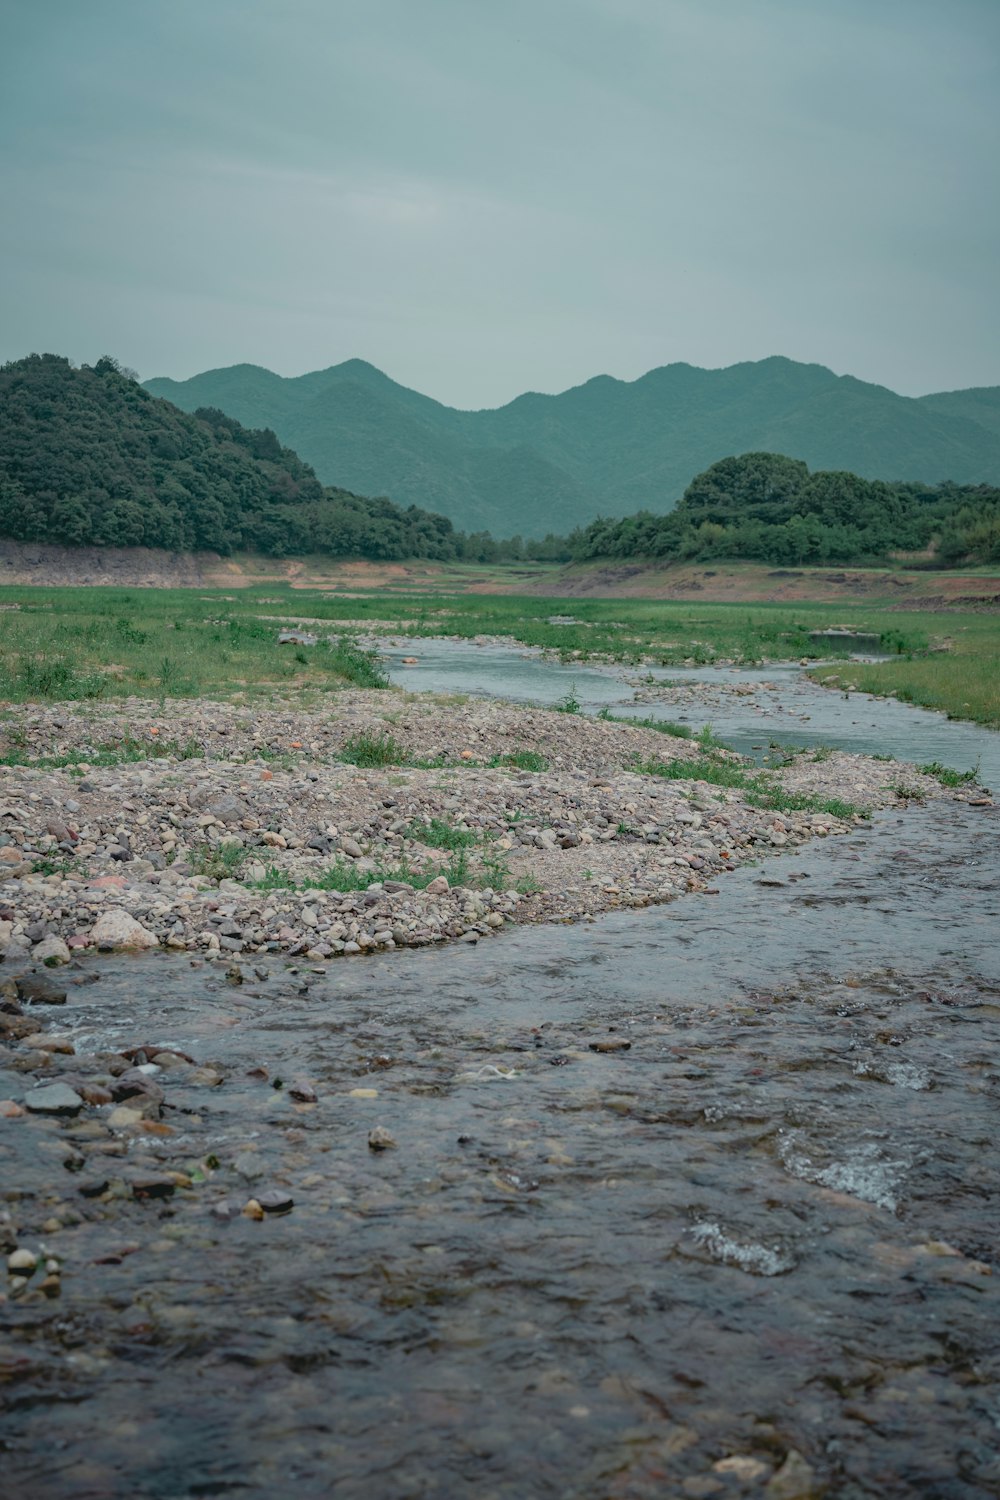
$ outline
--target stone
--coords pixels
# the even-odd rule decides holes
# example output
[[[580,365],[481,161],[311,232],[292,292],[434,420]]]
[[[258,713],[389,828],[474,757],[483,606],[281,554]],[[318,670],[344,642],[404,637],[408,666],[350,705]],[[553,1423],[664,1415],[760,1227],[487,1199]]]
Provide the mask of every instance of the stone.
[[[99,949],[146,949],[159,947],[159,939],[127,913],[118,908],[103,912],[96,922],[91,933],[91,939]]]
[[[372,1151],[381,1152],[396,1148],[397,1143],[391,1132],[384,1127],[378,1125],[370,1131],[368,1137],[368,1146]]]
[[[295,1079],[290,1085],[288,1090],[290,1097],[298,1102],[307,1103],[315,1103],[317,1099],[316,1091],[312,1084],[307,1079]]]
[[[623,1038],[609,1038],[589,1042],[589,1049],[594,1052],[604,1054],[619,1052],[631,1049],[631,1041]]]
[[[17,1249],[7,1257],[7,1270],[12,1274],[32,1276],[37,1265],[37,1258],[34,1253],[26,1249]]]
[[[133,1196],[139,1199],[160,1198],[171,1196],[177,1187],[173,1176],[165,1174],[151,1172],[134,1174],[127,1180]]]
[[[443,875],[439,875],[429,882],[425,889],[428,895],[441,895],[447,893],[450,887],[448,879]]]
[[[269,1214],[281,1214],[289,1212],[293,1206],[294,1202],[292,1195],[286,1191],[279,1189],[271,1189],[257,1195],[257,1201],[265,1212]]]
[[[76,1116],[83,1107],[83,1101],[79,1094],[65,1083],[55,1083],[36,1088],[25,1095],[24,1102],[26,1109],[32,1113],[39,1113]]]
[[[801,1454],[796,1449],[790,1449],[783,1463],[766,1485],[763,1493],[767,1500],[810,1500],[821,1493],[822,1486],[818,1484],[816,1473]]]
[[[67,993],[66,989],[58,986],[45,976],[38,974],[28,974],[17,977],[16,981],[18,996],[21,1001],[30,1004],[62,1005],[66,1003]]]
[[[53,933],[49,933],[48,938],[43,938],[31,951],[31,958],[34,962],[54,966],[60,963],[69,963],[70,957],[69,949],[61,938],[57,938]]]

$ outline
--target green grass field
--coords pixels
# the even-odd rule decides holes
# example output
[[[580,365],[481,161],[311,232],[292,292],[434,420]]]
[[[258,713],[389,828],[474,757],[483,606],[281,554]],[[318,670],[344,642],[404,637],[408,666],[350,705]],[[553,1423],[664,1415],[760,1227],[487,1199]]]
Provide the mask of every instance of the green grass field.
[[[918,612],[839,603],[729,604],[639,600],[566,600],[505,595],[367,595],[347,597],[271,583],[229,595],[220,590],[8,587],[0,590],[0,698],[7,701],[105,699],[131,695],[165,699],[200,696],[253,698],[263,693],[320,693],[350,685],[383,686],[376,662],[355,644],[356,631],[384,625],[396,633],[418,637],[496,635],[552,650],[565,660],[607,659],[633,664],[646,660],[668,665],[816,658],[816,678],[901,699],[990,725],[1000,725],[1000,615],[996,612]],[[840,624],[876,637],[892,660],[871,666],[837,664],[838,644],[812,640],[811,632]],[[319,621],[310,628],[334,641],[314,647],[276,644],[283,621]]]

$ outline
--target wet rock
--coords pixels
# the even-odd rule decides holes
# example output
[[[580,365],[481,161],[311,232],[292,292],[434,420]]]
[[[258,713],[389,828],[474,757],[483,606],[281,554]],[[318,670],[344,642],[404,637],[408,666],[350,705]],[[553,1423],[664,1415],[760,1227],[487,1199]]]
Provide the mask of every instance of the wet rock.
[[[95,924],[91,933],[91,939],[98,948],[111,950],[118,949],[142,949],[159,947],[159,939],[126,912],[117,909],[102,913]]]
[[[26,1249],[17,1249],[7,1257],[7,1270],[12,1274],[31,1276],[35,1272],[37,1265],[37,1258],[34,1253]]]
[[[369,1131],[368,1142],[369,1149],[375,1152],[383,1152],[397,1147],[397,1142],[389,1130],[382,1126],[378,1126]]]
[[[62,1005],[66,1003],[67,993],[65,987],[58,986],[51,979],[39,974],[27,974],[18,977],[16,981],[18,996],[25,1003],[35,1005]]]
[[[120,1075],[110,1084],[110,1091],[113,1099],[119,1103],[138,1098],[148,1099],[156,1103],[162,1103],[165,1097],[164,1090],[155,1080],[139,1068],[133,1068]]]
[[[59,937],[55,935],[49,935],[42,938],[32,951],[32,960],[54,966],[70,962],[71,954],[67,944]]]
[[[104,1193],[108,1187],[108,1179],[105,1175],[95,1177],[88,1177],[80,1182],[77,1191],[86,1198],[95,1198]]]
[[[291,1098],[302,1103],[315,1103],[318,1098],[314,1087],[308,1079],[295,1079],[289,1086],[288,1092]]]
[[[62,1083],[55,1083],[37,1088],[25,1095],[24,1102],[26,1109],[32,1113],[76,1116],[83,1107],[83,1101],[79,1095],[67,1085]]]
[[[588,1043],[589,1049],[594,1052],[604,1054],[620,1052],[631,1049],[632,1042],[624,1038],[614,1037],[595,1040]]]

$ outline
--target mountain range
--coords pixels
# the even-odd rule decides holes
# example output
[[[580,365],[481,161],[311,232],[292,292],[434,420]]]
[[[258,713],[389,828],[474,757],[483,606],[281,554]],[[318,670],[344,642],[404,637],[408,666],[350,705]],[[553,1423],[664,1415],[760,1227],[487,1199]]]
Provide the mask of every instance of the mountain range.
[[[248,363],[206,372],[183,381],[156,377],[145,388],[189,412],[201,407],[216,407],[250,428],[270,428],[311,466],[323,482],[440,512],[464,530],[536,537],[644,509],[660,514],[672,509],[694,476],[725,455],[768,450],[804,460],[812,469],[849,470],[870,479],[999,483],[1000,479],[1000,387],[977,388],[911,398],[823,367],[776,356],[712,371],[674,362],[628,383],[602,374],[558,395],[526,393],[498,409],[459,411],[401,385],[359,358],[291,379]]]

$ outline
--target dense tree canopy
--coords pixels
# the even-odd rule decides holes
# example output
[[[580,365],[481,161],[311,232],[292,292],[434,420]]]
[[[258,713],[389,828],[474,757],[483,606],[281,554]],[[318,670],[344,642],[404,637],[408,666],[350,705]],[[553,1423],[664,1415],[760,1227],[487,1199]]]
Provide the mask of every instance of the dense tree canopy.
[[[750,453],[721,460],[693,480],[675,510],[664,517],[642,511],[619,521],[598,519],[583,531],[573,550],[578,558],[641,557],[684,560],[747,558],[782,564],[864,563],[887,560],[894,553],[932,549],[933,559],[943,564],[1000,561],[1000,490],[987,486],[890,484],[839,471],[810,473],[805,463],[776,454]]]
[[[256,550],[279,556],[315,551],[379,558],[421,557],[447,559],[460,555],[465,541],[445,517],[321,486],[313,471],[267,429],[250,430],[217,409],[203,408],[190,415],[149,394],[112,356],[104,356],[92,367],[74,368],[66,358],[48,354],[30,356],[0,368],[0,534],[14,539],[78,545],[162,547],[171,550]]]

